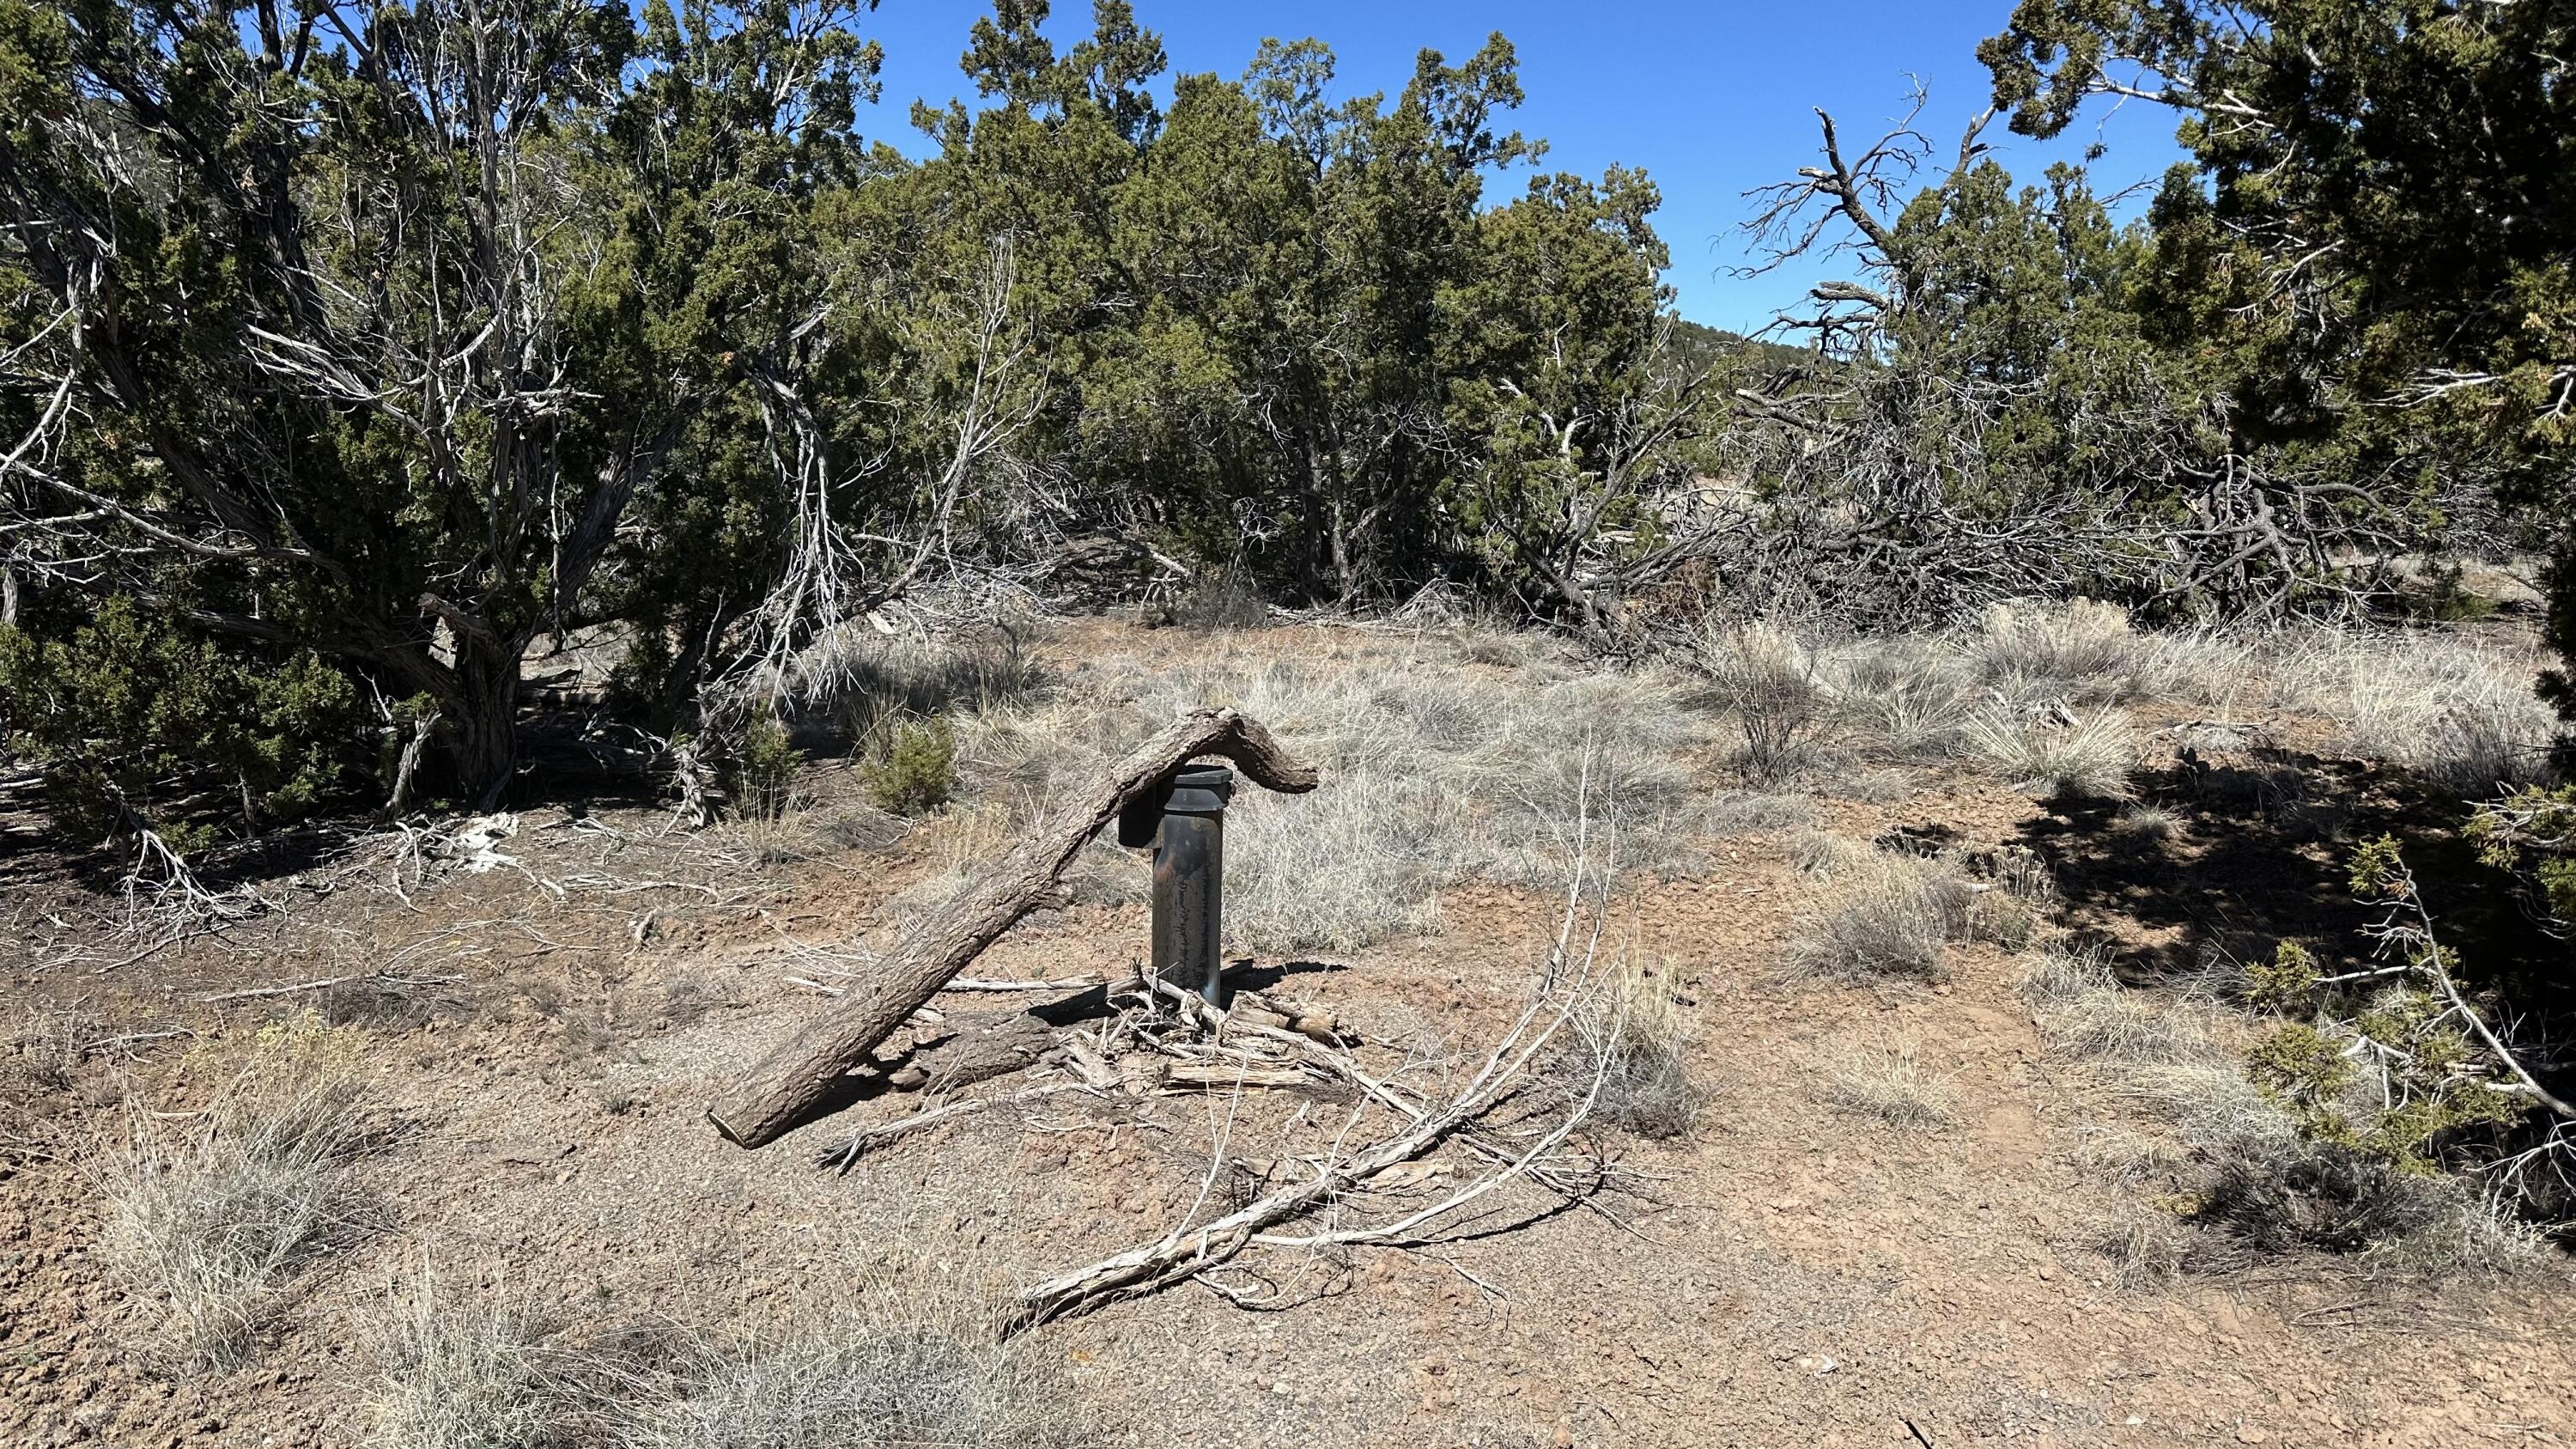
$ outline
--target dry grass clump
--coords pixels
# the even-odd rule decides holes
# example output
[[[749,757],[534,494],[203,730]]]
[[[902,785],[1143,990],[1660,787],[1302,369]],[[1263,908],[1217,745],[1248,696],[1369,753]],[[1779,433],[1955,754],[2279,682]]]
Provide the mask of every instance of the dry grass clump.
[[[1593,850],[1614,833],[1622,870],[1675,870],[1693,865],[1713,808],[1683,759],[1710,738],[1711,721],[1687,708],[1681,681],[1653,669],[1573,674],[1535,665],[1514,675],[1459,667],[1454,642],[1435,637],[1398,643],[1334,633],[1289,657],[1279,642],[1301,636],[1279,629],[1216,644],[1199,656],[1157,663],[1122,656],[1092,661],[1040,707],[1006,710],[959,727],[959,765],[971,799],[1000,813],[1014,834],[1185,707],[1228,703],[1261,719],[1288,748],[1325,770],[1326,788],[1293,798],[1244,787],[1227,811],[1227,929],[1239,944],[1258,950],[1353,949],[1386,936],[1438,928],[1438,891],[1468,877],[1555,886],[1574,854],[1576,821],[1588,815]],[[1101,857],[1096,874],[1142,876],[1142,864]]]
[[[806,664],[813,690],[829,700],[842,730],[853,741],[869,740],[891,719],[927,720],[950,714],[977,716],[1030,703],[1044,694],[1049,680],[1026,648],[1026,630],[1010,624],[940,636],[903,633],[884,635],[858,628],[844,629],[809,654]]]
[[[2073,723],[1989,711],[1971,719],[1967,731],[1979,751],[2018,788],[2057,798],[2115,798],[2123,794],[2140,749],[2136,731],[2125,712],[2107,707],[2074,718]]]
[[[1652,1140],[1678,1137],[1691,1130],[1708,1099],[1709,1091],[1690,1066],[1687,1055],[1693,1036],[1691,1023],[1671,994],[1668,963],[1649,964],[1631,951],[1611,979],[1602,1017],[1587,1030],[1588,1043],[1603,1084],[1594,1112],[1612,1126]]]
[[[554,1449],[575,1444],[641,1449],[1080,1449],[1106,1441],[1107,1430],[1050,1354],[1003,1342],[999,1332],[1009,1300],[1003,1285],[966,1269],[976,1256],[957,1243],[936,1255],[925,1236],[907,1233],[886,1256],[815,1299],[802,1300],[767,1324],[719,1334],[669,1329],[639,1351],[633,1343],[570,1344],[554,1324],[507,1297],[465,1302],[436,1292],[426,1276],[394,1295],[381,1322],[381,1372],[369,1396],[376,1449]]]
[[[2206,1060],[2213,1051],[2205,1028],[2187,1012],[2162,1006],[2120,986],[2101,956],[2055,946],[2032,955],[2020,984],[2051,1049],[2072,1059],[2127,1065],[2191,1063]]]
[[[1970,937],[1976,892],[1943,863],[1907,856],[1876,853],[1838,867],[1835,887],[1824,906],[1804,919],[1790,949],[1790,963],[1806,973],[1846,979],[1898,977],[1929,980],[1945,974],[1947,945]]]
[[[916,1244],[868,1270],[850,1293],[762,1332],[706,1342],[675,1386],[622,1414],[612,1442],[626,1449],[1080,1449],[1105,1441],[1104,1426],[1060,1370],[1061,1357],[999,1337],[1007,1301],[1000,1285],[969,1272],[965,1250],[939,1262]]]
[[[1721,628],[1703,637],[1698,653],[1715,701],[1733,717],[1742,739],[1735,761],[1746,778],[1757,785],[1775,784],[1796,775],[1814,763],[1815,750],[1828,720],[1830,699],[1813,653],[1798,637],[1770,622]]]
[[[1979,678],[2015,700],[2052,697],[2081,701],[2120,701],[2147,693],[2142,674],[2149,651],[2120,607],[2089,599],[2054,606],[2032,603],[2004,603],[1991,606],[1967,648]]]
[[[2342,634],[2304,635],[2274,661],[2280,703],[2325,717],[2341,728],[2347,749],[2357,757],[2388,761],[2456,795],[2485,796],[2513,786],[2547,783],[2554,777],[2549,753],[2558,731],[2557,721],[2532,686],[2545,661],[2536,646],[2503,644],[2436,631],[2382,637]]]
[[[2496,1198],[2455,1189],[2448,1192],[2449,1203],[2429,1220],[2403,1236],[2371,1245],[2363,1254],[2364,1270],[2387,1279],[2437,1281],[2455,1278],[2488,1279],[2536,1279],[2554,1272],[2564,1277],[2568,1262],[2541,1228],[2518,1217]]]
[[[2259,1251],[2278,1252],[2301,1248],[2352,1253],[2373,1244],[2401,1239],[2436,1222],[2446,1205],[2439,1181],[2380,1158],[2334,1144],[2300,1141],[2265,1152],[2235,1152],[2217,1162],[2198,1217],[2221,1227]]]
[[[1711,833],[1720,835],[1764,831],[1780,831],[1812,826],[1817,817],[1814,801],[1802,795],[1757,791],[1726,795],[1708,809],[1705,824]]]
[[[377,1449],[546,1449],[573,1442],[598,1423],[602,1366],[553,1344],[553,1325],[525,1303],[499,1296],[475,1300],[441,1292],[425,1269],[415,1280],[396,1289],[378,1319],[380,1369],[368,1392],[367,1405],[374,1422],[367,1442]]]
[[[54,1093],[67,1090],[86,1054],[85,1042],[95,1034],[95,1022],[80,1012],[47,1008],[23,1008],[11,1013],[0,1029],[0,1100],[25,1092]]]
[[[2179,830],[2179,819],[2173,812],[2158,806],[2134,803],[2123,808],[2111,827],[2116,833],[2140,842],[2162,842],[2173,838]]]
[[[359,1033],[329,1026],[310,1010],[261,1031],[249,1059],[209,1107],[180,1126],[138,1116],[130,1139],[101,1170],[108,1217],[102,1243],[108,1263],[132,1288],[165,1304],[170,1350],[185,1367],[224,1366],[241,1362],[291,1270],[359,1218],[361,1200],[352,1169],[368,1138]]]
[[[1877,852],[1865,843],[1821,829],[1803,828],[1792,832],[1787,843],[1790,861],[1803,875],[1830,877],[1877,860]]]
[[[1817,1101],[1829,1107],[1871,1118],[1898,1129],[1929,1129],[1952,1124],[1958,1093],[1948,1080],[1925,1071],[1919,1064],[1914,1044],[1906,1041],[1878,1051],[1852,1051],[1830,1058],[1816,1090]]]
[[[1959,747],[1972,705],[1974,687],[1957,660],[1943,652],[1932,640],[1911,637],[1869,641],[1837,652],[1828,665],[1830,686],[1840,712],[1870,750],[1901,759],[1924,759],[1950,755]]]

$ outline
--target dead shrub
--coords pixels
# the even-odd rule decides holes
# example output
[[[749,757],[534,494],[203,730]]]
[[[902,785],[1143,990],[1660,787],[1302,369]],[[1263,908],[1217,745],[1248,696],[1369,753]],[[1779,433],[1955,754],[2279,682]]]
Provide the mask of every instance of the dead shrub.
[[[1796,775],[1810,765],[1827,719],[1829,699],[1811,651],[1799,638],[1772,624],[1758,623],[1723,629],[1704,640],[1699,657],[1717,702],[1733,716],[1743,739],[1737,762],[1745,777],[1756,784],[1772,784]]]
[[[1905,1041],[1877,1051],[1850,1051],[1829,1058],[1816,1089],[1817,1100],[1828,1107],[1870,1118],[1899,1129],[1930,1129],[1952,1124],[1958,1094],[1948,1080],[1927,1072],[1920,1066],[1914,1044]]]
[[[2064,723],[2050,719],[1992,711],[1973,717],[1967,730],[1976,747],[2017,788],[2057,798],[2115,798],[2125,793],[2128,777],[2140,754],[2136,732],[2127,714],[2107,707]]]
[[[1827,904],[1804,919],[1790,949],[1790,963],[1806,973],[1848,979],[1897,977],[1931,981],[1945,974],[1946,946],[1968,934],[1975,892],[1944,864],[1912,857],[1877,853],[1845,867]]]
[[[110,1156],[101,1176],[108,1218],[102,1243],[110,1265],[133,1289],[164,1304],[172,1357],[188,1368],[240,1363],[277,1299],[280,1284],[303,1260],[362,1219],[353,1165],[367,1142],[361,1036],[307,1011],[261,1031],[249,1058],[209,1107],[180,1127],[138,1114],[127,1142]]]

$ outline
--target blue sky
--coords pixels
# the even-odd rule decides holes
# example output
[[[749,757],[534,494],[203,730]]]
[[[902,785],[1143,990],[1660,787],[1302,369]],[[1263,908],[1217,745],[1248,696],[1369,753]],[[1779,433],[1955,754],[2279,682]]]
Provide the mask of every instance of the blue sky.
[[[1965,120],[1983,105],[1989,85],[1973,47],[2003,24],[2011,0],[1814,0],[1763,4],[1681,0],[1375,0],[1135,0],[1140,22],[1162,34],[1174,70],[1239,75],[1264,37],[1323,39],[1335,49],[1346,95],[1399,89],[1425,45],[1460,59],[1498,29],[1517,45],[1527,99],[1513,123],[1550,143],[1547,168],[1597,174],[1612,162],[1646,168],[1665,197],[1657,227],[1674,254],[1670,276],[1685,317],[1742,331],[1759,326],[1825,271],[1807,267],[1747,281],[1724,274],[1745,259],[1733,230],[1748,212],[1744,190],[1787,175],[1816,153],[1815,105],[1832,110],[1846,138],[1877,135],[1906,105],[1909,72],[1931,89],[1921,127],[1948,151]],[[913,99],[975,98],[956,64],[983,0],[888,0],[864,25],[885,44],[884,97],[868,129],[916,155],[924,146],[904,118]],[[2034,181],[2047,164],[2099,139],[2109,149],[2095,169],[2100,190],[2155,176],[2176,157],[2170,117],[2148,105],[2088,115],[2061,142],[2044,147],[1992,126],[1987,136],[2016,175]],[[1047,30],[1064,46],[1090,30],[1090,0],[1058,0]]]

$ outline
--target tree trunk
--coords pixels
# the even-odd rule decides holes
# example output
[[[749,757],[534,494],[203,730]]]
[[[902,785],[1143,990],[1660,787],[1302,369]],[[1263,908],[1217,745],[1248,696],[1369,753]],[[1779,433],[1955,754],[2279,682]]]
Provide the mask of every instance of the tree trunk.
[[[773,1049],[706,1115],[721,1134],[739,1146],[757,1149],[793,1128],[833,1093],[845,1074],[868,1063],[876,1048],[969,963],[1032,909],[1062,898],[1058,876],[1084,845],[1125,803],[1199,756],[1220,755],[1234,762],[1254,782],[1272,790],[1298,794],[1316,787],[1317,772],[1286,755],[1261,725],[1231,709],[1195,709],[1107,772],[1070,813],[1029,837],[904,940],[871,981],[855,983],[821,1017]]]
[[[440,715],[450,734],[448,757],[457,794],[479,812],[496,809],[516,773],[520,659],[517,651],[458,639],[452,697],[440,700]]]

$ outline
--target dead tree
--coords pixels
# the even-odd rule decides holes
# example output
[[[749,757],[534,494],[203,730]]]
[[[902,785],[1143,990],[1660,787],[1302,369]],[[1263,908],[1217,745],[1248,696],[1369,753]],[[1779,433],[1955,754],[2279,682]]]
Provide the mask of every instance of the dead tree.
[[[1259,786],[1287,793],[1308,792],[1319,782],[1315,770],[1290,758],[1260,724],[1231,709],[1193,710],[1114,767],[1083,796],[1075,810],[1029,837],[905,940],[868,982],[855,982],[824,1015],[772,1050],[707,1115],[724,1138],[746,1148],[759,1148],[791,1129],[831,1095],[846,1074],[867,1064],[876,1048],[1007,930],[1031,911],[1068,900],[1059,876],[1085,844],[1129,801],[1195,758],[1218,755],[1231,761]]]
[[[1996,326],[1979,308],[2006,287],[2049,297],[2046,268],[1994,280],[2020,238],[2073,228],[2100,208],[2079,185],[2013,193],[1979,139],[1993,112],[1972,117],[1949,156],[1913,126],[1924,100],[1918,91],[1912,112],[1856,154],[1821,111],[1821,163],[1753,193],[1761,208],[1746,227],[1763,273],[1797,259],[1848,257],[1858,275],[1813,285],[1807,309],[1782,315],[1774,330],[1811,339],[1808,357],[1736,392],[1723,472],[1745,481],[1730,504],[1738,527],[1711,531],[1712,557],[1736,598],[1833,614],[1870,626],[1949,622],[1999,600],[2085,591],[2162,614],[2270,617],[2343,611],[2388,584],[2376,564],[2423,541],[2399,463],[2363,470],[2268,445],[2236,421],[2231,397],[2191,390],[2144,336],[2105,311],[2076,319],[2076,288],[2031,314],[2058,318],[2045,350]],[[2478,490],[2445,480],[2444,510]]]

